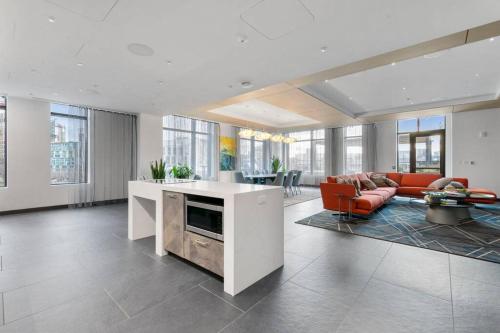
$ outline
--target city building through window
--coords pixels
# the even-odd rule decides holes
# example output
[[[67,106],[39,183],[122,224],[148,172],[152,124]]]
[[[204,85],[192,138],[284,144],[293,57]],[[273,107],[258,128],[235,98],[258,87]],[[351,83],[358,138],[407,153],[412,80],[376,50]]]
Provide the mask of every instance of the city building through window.
[[[344,128],[344,173],[349,174],[362,173],[362,125],[357,125],[355,126],[349,126]]]
[[[178,116],[170,115],[163,118],[163,156],[168,171],[175,165],[186,165],[192,168],[193,172],[205,179],[215,179],[217,174],[216,157],[217,151],[216,138],[216,123]]]
[[[51,176],[51,184],[55,185],[62,184],[71,184],[86,183],[88,179],[88,108],[53,103],[51,105],[50,130],[51,148],[50,152]]]

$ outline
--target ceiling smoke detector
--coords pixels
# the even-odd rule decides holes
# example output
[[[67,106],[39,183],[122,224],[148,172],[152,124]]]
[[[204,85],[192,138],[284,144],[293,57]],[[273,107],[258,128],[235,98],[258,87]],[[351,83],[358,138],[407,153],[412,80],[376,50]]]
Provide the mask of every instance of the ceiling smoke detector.
[[[248,89],[253,87],[253,86],[252,82],[248,81],[244,81],[242,82],[241,83],[241,87],[245,89]]]

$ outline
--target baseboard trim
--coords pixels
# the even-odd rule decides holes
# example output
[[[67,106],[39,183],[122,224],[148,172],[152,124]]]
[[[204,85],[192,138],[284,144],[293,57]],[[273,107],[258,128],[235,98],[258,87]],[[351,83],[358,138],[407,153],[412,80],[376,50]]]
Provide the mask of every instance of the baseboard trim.
[[[75,206],[71,204],[72,205],[59,205],[39,207],[30,208],[13,210],[0,211],[0,216],[6,215],[19,214],[47,211],[52,210],[72,208],[80,208]],[[125,199],[116,199],[112,200],[96,201],[89,203],[85,206],[80,207],[82,208],[96,206],[110,205],[112,204],[127,203],[129,199],[123,198]]]

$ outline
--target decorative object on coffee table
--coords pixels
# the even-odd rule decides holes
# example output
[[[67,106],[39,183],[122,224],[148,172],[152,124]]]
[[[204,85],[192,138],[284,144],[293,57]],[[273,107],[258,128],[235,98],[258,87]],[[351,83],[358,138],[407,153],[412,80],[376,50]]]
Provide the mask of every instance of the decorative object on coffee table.
[[[475,194],[467,192],[467,189],[454,189],[456,190],[438,191],[423,191],[425,203],[428,207],[426,214],[426,221],[439,224],[456,225],[471,220],[469,208],[474,207],[474,204],[467,202],[466,199],[475,196]],[[486,194],[480,194],[486,198],[490,198],[490,195]]]

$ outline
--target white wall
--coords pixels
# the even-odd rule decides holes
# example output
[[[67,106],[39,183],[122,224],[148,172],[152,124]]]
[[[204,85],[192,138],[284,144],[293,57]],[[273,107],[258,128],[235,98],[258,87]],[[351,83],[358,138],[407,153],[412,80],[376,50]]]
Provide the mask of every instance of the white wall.
[[[375,171],[380,172],[396,172],[397,168],[397,122],[393,120],[389,121],[385,121],[376,123],[376,148],[377,152],[376,156]]]
[[[0,189],[0,211],[21,209],[68,204],[75,194],[76,186],[72,185],[50,185],[50,104],[46,102],[10,97],[7,106],[7,187]]]
[[[500,180],[498,173],[500,162],[500,109],[463,112],[453,114],[452,126],[453,136],[453,175],[459,177],[461,176],[469,178],[469,187],[484,187],[500,193]],[[480,132],[486,132],[486,137],[480,138]]]
[[[147,178],[151,178],[150,165],[151,161],[159,160],[163,158],[163,139],[162,120],[162,116],[158,115],[143,114],[139,114],[137,122],[137,152],[138,166],[137,173],[138,179]]]

